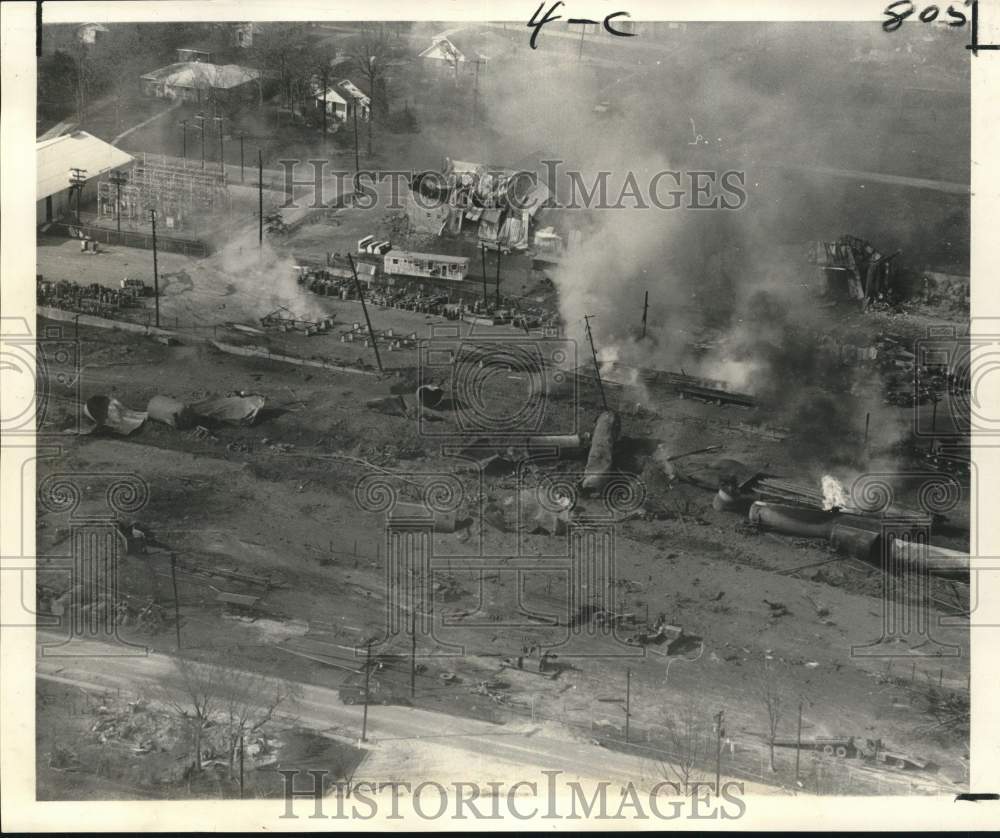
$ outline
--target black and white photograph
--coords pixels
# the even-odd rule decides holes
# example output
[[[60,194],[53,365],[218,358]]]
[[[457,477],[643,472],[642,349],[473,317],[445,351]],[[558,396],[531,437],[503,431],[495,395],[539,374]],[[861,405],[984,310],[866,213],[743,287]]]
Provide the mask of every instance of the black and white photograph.
[[[1000,428],[996,330],[971,299],[989,284],[971,245],[994,247],[995,227],[973,201],[997,196],[995,177],[974,190],[977,97],[997,100],[975,73],[998,60],[994,3],[860,3],[861,14],[699,17],[680,3],[531,2],[500,7],[289,7],[203,3],[11,3],[4,15],[25,12],[28,64],[5,58],[4,85],[17,74],[24,106],[5,105],[4,167],[24,179],[4,189],[3,427],[5,634],[26,646],[16,701],[30,750],[15,768],[31,805],[128,802],[146,814],[136,829],[163,829],[144,802],[155,801],[177,829],[532,828],[741,829],[787,807],[792,828],[871,827],[852,807],[883,801],[909,818],[936,802],[956,816],[992,817],[1000,776],[974,753],[996,747],[973,729],[974,678],[989,680],[989,618],[991,472],[977,458]],[[114,830],[113,821],[76,819],[62,807],[61,828]],[[200,804],[222,801],[235,819],[196,820]]]

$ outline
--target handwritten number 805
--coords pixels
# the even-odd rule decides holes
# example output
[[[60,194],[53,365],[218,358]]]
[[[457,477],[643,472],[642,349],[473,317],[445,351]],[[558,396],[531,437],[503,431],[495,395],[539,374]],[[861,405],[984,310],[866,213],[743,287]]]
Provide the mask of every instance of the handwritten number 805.
[[[916,12],[916,5],[910,0],[898,0],[887,6],[883,12],[889,19],[882,21],[882,29],[887,32],[892,32],[900,28],[905,20]],[[952,19],[943,21],[950,27],[960,27],[965,25],[967,21],[967,16],[952,5],[949,5],[945,14]],[[937,5],[928,5],[919,12],[918,19],[924,23],[930,23],[935,21],[941,12]]]

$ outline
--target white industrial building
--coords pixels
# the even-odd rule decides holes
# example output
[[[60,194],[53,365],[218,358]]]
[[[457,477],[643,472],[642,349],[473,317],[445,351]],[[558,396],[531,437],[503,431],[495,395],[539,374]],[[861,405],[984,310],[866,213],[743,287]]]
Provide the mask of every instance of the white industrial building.
[[[74,169],[81,170],[84,180],[80,203],[85,204],[96,195],[96,182],[100,176],[132,163],[132,156],[102,140],[84,131],[75,131],[36,143],[37,184],[36,189],[36,224],[42,224],[75,212],[75,195],[71,195],[71,176]]]

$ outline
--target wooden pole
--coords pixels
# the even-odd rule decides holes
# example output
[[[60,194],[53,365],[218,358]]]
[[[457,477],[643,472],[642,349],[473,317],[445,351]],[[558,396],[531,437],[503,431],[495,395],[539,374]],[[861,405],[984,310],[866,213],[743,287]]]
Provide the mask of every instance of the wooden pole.
[[[592,353],[593,361],[597,378],[597,382],[600,392],[605,412],[608,410],[608,406],[602,380],[601,379],[600,370],[595,348],[589,323],[589,320],[592,315],[585,315],[584,318],[586,326],[586,330]]]
[[[416,644],[416,609],[414,606],[411,617],[411,660],[410,683],[410,688],[411,698],[415,698],[415,684],[416,666],[415,662]]]
[[[487,281],[486,258],[486,253],[485,244],[481,244],[481,256],[483,275],[483,302],[485,310],[487,299]]]
[[[245,134],[241,133],[240,138],[240,157],[241,179],[241,183],[245,183],[245,168],[244,145],[244,135]]]
[[[244,799],[244,761],[245,743],[244,736],[241,732],[240,739],[240,758],[239,762],[240,778],[240,799]]]
[[[377,365],[380,373],[384,372],[374,331],[370,320],[365,301],[362,287],[359,280],[352,255],[348,253],[349,260],[355,284],[362,307],[369,334],[375,354]]]
[[[179,600],[176,575],[176,554],[171,554],[171,572],[174,597],[175,623],[177,649],[181,650],[181,638],[179,608]]]
[[[724,734],[723,721],[725,712],[720,710],[717,715],[717,725],[716,736],[717,740],[716,757],[716,776],[715,789],[716,795],[719,795],[721,786],[721,762],[722,742]]]
[[[626,696],[625,719],[625,743],[629,745],[630,735],[630,711],[631,673],[630,669],[627,669]]]
[[[498,245],[497,255],[496,276],[495,301],[496,308],[499,308],[501,303],[500,288],[501,255],[501,251]]]
[[[258,189],[259,238],[259,247],[262,247],[263,237],[263,197],[262,150],[258,148],[258,178],[259,182]]]
[[[642,339],[646,337],[649,291],[648,293],[648,289],[645,293],[643,311],[642,320],[641,335]]]
[[[796,783],[799,783],[800,777],[800,761],[801,743],[802,725],[803,705],[800,700],[798,710],[798,723],[796,749],[795,774]]]
[[[367,723],[369,699],[371,668],[371,641],[367,646],[365,669],[365,687],[363,717],[363,724],[361,736],[361,742],[365,742],[367,733]]]
[[[156,209],[150,210],[151,216],[152,233],[153,255],[154,282],[155,320],[156,328],[160,327],[159,287],[158,284],[158,262],[156,232]]]
[[[355,167],[356,176],[360,168],[359,159],[359,150],[358,127],[357,117],[358,105],[357,100],[354,100],[353,113],[354,135]]]

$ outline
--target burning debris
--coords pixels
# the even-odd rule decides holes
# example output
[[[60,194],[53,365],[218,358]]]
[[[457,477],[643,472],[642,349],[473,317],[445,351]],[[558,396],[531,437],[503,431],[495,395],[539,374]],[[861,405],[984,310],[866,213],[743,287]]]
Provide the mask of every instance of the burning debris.
[[[833,242],[814,242],[808,258],[819,268],[824,294],[846,297],[861,302],[866,311],[877,303],[888,303],[894,291],[894,260],[901,254],[898,250],[890,254],[883,254],[867,241],[847,235]]]

